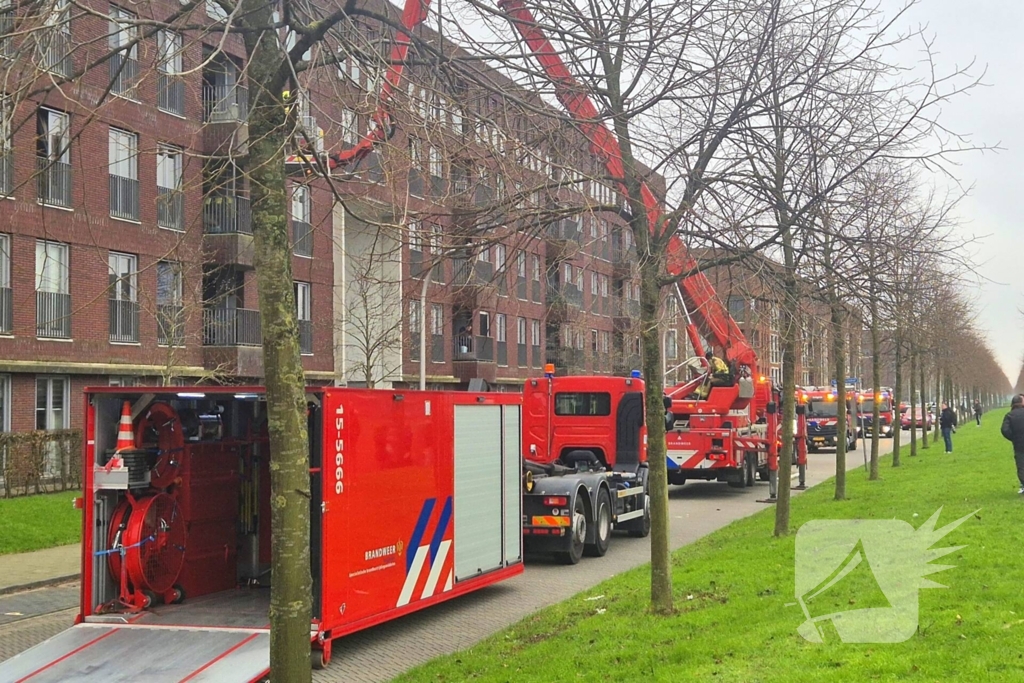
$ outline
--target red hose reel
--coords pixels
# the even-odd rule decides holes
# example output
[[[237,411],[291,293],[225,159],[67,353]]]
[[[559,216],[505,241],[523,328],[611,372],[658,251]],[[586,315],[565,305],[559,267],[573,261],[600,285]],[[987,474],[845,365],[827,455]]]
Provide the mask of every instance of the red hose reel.
[[[120,579],[120,603],[131,609],[146,609],[158,596],[165,602],[180,602],[184,597],[183,591],[175,585],[183,567],[186,535],[185,522],[176,500],[165,492],[136,499],[127,496],[117,507],[112,517],[108,541],[108,564],[112,576]]]

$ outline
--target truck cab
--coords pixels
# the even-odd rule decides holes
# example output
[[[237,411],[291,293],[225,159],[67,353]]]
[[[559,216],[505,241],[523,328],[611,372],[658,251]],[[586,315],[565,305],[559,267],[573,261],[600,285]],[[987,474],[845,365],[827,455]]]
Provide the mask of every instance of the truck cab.
[[[829,387],[807,387],[797,391],[798,402],[806,407],[807,433],[807,444],[809,452],[816,452],[823,447],[836,448],[838,441],[838,418],[840,407],[836,390]],[[847,448],[855,448],[857,441],[856,428],[853,422],[851,409],[853,398],[848,396],[846,408],[846,440]]]
[[[526,381],[523,394],[523,430],[522,449],[524,464],[523,525],[525,551],[552,553],[562,561],[573,565],[585,554],[601,557],[607,550],[612,529],[624,530],[635,536],[646,536],[650,529],[646,426],[644,420],[644,382],[638,377],[576,376],[555,377],[552,366],[547,367],[545,377]]]

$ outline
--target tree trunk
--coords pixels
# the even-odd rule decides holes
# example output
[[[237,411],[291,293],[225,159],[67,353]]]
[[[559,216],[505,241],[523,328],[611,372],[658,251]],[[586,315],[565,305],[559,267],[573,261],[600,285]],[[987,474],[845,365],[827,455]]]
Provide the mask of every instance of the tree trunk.
[[[871,312],[871,327],[870,331],[872,350],[872,375],[873,395],[871,451],[869,473],[869,480],[877,480],[879,476],[879,460],[880,434],[879,425],[880,413],[878,401],[881,383],[880,336],[878,320],[878,310],[877,299],[872,291],[870,308]]]
[[[917,409],[917,379],[918,351],[912,346],[910,354],[910,378],[909,401],[910,423],[910,456],[915,458],[918,454],[918,444],[916,423]]]
[[[651,500],[651,608],[655,614],[672,614],[674,609],[669,542],[669,525],[665,429],[664,393],[658,320],[661,292],[658,282],[663,272],[661,258],[647,257],[640,263],[641,291],[641,336],[643,348],[642,362],[646,389],[645,404],[648,437],[649,489]]]
[[[843,329],[843,316],[837,298],[832,301],[831,317],[832,329],[832,350],[837,390],[838,419],[837,426],[837,434],[845,434],[847,427],[847,411],[841,408],[847,404],[845,384],[846,371],[845,336]],[[836,450],[836,467],[834,500],[846,500],[846,462],[847,458],[846,439],[837,439]]]
[[[919,379],[921,402],[922,430],[921,431],[921,446],[924,450],[929,448],[929,432],[927,420],[928,413],[927,408],[927,389],[925,366],[924,359],[919,357],[918,367],[920,376]]]
[[[783,376],[781,422],[782,432],[781,438],[782,444],[778,466],[778,486],[774,534],[779,537],[789,534],[792,468],[794,451],[794,432],[796,381],[796,369],[795,365],[799,332],[797,323],[799,294],[796,276],[792,229],[783,217],[783,227],[781,233],[785,271],[783,279],[783,299],[780,320],[782,340],[782,364]]]
[[[301,363],[291,265],[292,250],[288,231],[284,151],[290,132],[282,98],[285,87],[282,65],[288,60],[277,40],[268,40],[264,33],[245,33],[252,107],[249,116],[249,156],[247,163],[252,199],[254,262],[258,284],[271,458],[271,540],[270,659],[272,680],[293,683],[310,681],[311,576],[310,571],[310,493],[304,377]],[[272,5],[264,0],[243,0],[239,21],[258,27],[272,25]]]
[[[902,352],[901,354],[902,345],[899,333],[897,330],[895,348],[895,374],[892,400],[894,417],[892,427],[892,437],[893,441],[892,452],[892,467],[900,467],[901,424],[901,416],[899,409],[902,393]]]
[[[940,406],[940,401],[943,400],[942,393],[942,381],[943,375],[938,361],[936,361],[935,370],[935,390],[934,401],[936,404],[936,419],[933,428],[933,440],[937,443],[940,436],[939,417],[938,413]],[[949,401],[948,392],[944,400]]]

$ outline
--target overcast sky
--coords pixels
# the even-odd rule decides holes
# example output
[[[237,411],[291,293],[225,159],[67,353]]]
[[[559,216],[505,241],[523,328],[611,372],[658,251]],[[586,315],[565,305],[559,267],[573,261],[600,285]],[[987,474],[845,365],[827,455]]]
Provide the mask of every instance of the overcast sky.
[[[981,283],[977,289],[978,322],[1010,380],[1015,382],[1024,356],[1024,284],[1024,184],[1024,73],[1024,3],[1019,0],[924,0],[908,14],[907,25],[927,24],[936,39],[940,64],[948,68],[977,60],[978,74],[985,68],[984,87],[946,107],[943,118],[954,130],[974,133],[975,142],[1004,147],[1003,152],[965,155],[957,172],[964,184],[975,188],[960,210],[965,234],[985,237],[974,250],[981,274],[991,281]],[[904,4],[899,0],[881,0],[894,10]]]

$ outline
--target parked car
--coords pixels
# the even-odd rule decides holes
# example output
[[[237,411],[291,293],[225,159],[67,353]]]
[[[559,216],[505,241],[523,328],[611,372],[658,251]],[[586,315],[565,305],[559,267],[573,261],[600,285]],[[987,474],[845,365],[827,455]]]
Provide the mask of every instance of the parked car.
[[[934,422],[934,417],[932,413],[922,415],[919,410],[915,416],[915,425],[917,428],[932,429]],[[901,426],[902,430],[909,430],[911,427],[911,418],[910,411],[908,408],[901,416]]]

